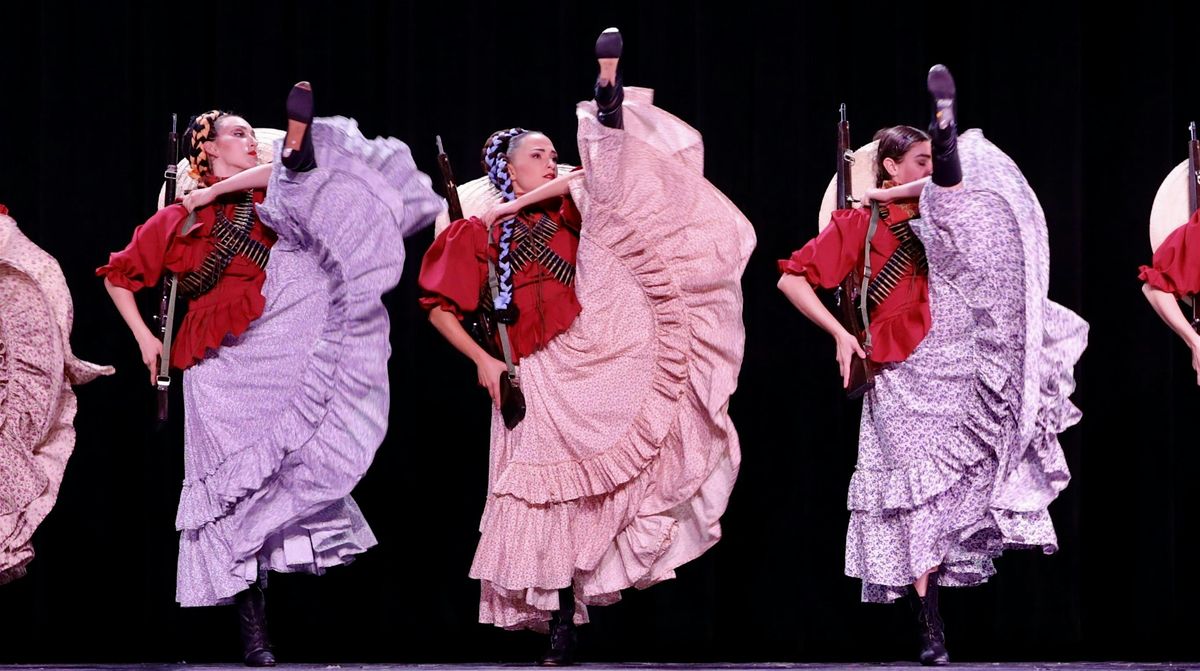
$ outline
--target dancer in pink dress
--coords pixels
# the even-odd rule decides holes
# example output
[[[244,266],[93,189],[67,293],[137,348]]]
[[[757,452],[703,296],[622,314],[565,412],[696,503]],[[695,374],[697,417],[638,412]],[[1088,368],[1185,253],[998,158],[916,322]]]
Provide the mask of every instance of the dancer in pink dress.
[[[72,385],[82,384],[114,370],[80,360],[72,354],[69,341],[73,318],[72,300],[57,261],[23,235],[5,207],[0,204],[0,585],[22,577],[34,555],[30,538],[55,504],[66,465],[76,443],[73,422],[77,407]]]
[[[610,28],[596,42],[600,71],[593,101],[578,104],[578,146],[584,169],[558,177],[554,143],[541,133],[512,128],[492,135],[484,149],[485,166],[503,202],[483,217],[456,221],[437,238],[423,261],[420,279],[431,321],[448,341],[477,364],[479,380],[499,407],[505,363],[471,339],[459,319],[482,308],[509,325],[518,383],[527,404],[524,419],[509,429],[498,406],[493,411],[490,472],[480,541],[470,574],[481,582],[480,621],[511,629],[550,627],[551,643],[543,664],[571,664],[576,624],[587,621],[586,605],[612,604],[627,587],[645,587],[674,576],[674,570],[715,544],[740,461],[739,442],[727,411],[742,361],[744,340],[740,278],[755,243],[754,230],[739,210],[703,177],[703,143],[697,131],[653,104],[651,90],[622,87],[618,70],[621,34]],[[494,263],[498,279],[495,298],[488,287],[489,262]]]

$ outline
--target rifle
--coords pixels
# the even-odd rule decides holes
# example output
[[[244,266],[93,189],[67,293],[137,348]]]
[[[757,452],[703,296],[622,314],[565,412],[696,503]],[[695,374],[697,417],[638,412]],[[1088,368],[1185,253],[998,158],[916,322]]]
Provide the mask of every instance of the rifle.
[[[463,212],[457,189],[457,185],[452,172],[448,157],[445,153],[441,137],[435,135],[438,152],[437,161],[442,174],[446,192],[449,218],[452,222],[463,218]]]
[[[1188,207],[1189,219],[1200,207],[1200,142],[1197,138],[1197,126],[1195,120],[1189,124],[1190,139],[1188,146],[1188,193],[1189,203]],[[1194,296],[1191,301],[1192,315],[1191,327],[1200,333],[1200,309]]]
[[[159,312],[156,316],[163,344],[156,381],[157,411],[157,420],[161,426],[167,422],[169,413],[170,361],[170,350],[172,341],[178,280],[174,273],[164,272]],[[175,201],[179,150],[177,131],[177,115],[172,112],[167,144],[167,164],[164,174],[164,207],[170,206]]]
[[[496,266],[489,260],[489,275],[488,284],[482,288],[478,310],[464,317],[464,328],[473,339],[491,355],[504,361],[508,369],[500,377],[500,410],[506,426],[511,431],[525,417],[526,407],[525,399],[519,385],[518,375],[514,364],[506,324],[496,321],[492,307],[497,290]],[[463,212],[450,164],[439,134],[436,138],[438,153],[437,159],[445,187],[449,217],[453,221],[463,218]],[[495,343],[497,333],[502,344],[498,352]]]
[[[857,273],[851,272],[842,282],[835,294],[839,320],[846,329],[855,336],[865,352],[870,355],[871,343],[866,306],[867,298],[866,288],[869,277],[865,277],[860,280],[856,278]],[[839,109],[837,170],[836,175],[836,189],[837,199],[835,209],[851,208],[858,200],[853,197],[851,171],[855,160],[850,141],[850,132],[845,103]],[[874,386],[874,365],[870,362],[853,353],[851,362],[850,383],[846,390],[847,398],[851,400],[859,398]],[[866,249],[866,269],[869,274],[870,239],[873,227],[865,243]]]

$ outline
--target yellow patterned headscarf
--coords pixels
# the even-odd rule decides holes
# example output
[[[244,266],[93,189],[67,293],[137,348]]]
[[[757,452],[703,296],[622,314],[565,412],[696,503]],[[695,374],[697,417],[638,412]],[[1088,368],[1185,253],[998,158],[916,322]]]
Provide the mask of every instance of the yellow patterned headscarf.
[[[217,122],[228,113],[217,110],[213,110],[194,117],[189,124],[185,134],[187,155],[190,166],[189,175],[199,183],[211,172],[211,165],[208,157],[203,147],[203,143],[215,139]]]

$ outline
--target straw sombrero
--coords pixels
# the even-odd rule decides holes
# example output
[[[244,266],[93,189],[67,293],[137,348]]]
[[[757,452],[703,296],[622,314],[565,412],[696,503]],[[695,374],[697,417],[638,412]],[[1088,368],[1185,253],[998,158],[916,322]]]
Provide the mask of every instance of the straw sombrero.
[[[1188,161],[1186,160],[1174,167],[1167,176],[1160,186],[1153,203],[1150,216],[1149,233],[1152,251],[1156,251],[1163,241],[1177,228],[1183,225],[1190,219],[1191,213],[1188,207],[1188,196],[1189,176]]]
[[[853,154],[854,160],[851,170],[851,192],[854,198],[861,201],[866,190],[875,186],[875,164],[878,142],[874,141],[856,150]],[[829,222],[833,211],[840,208],[836,202],[836,173],[829,183],[822,200],[819,212],[818,231],[823,230]]]

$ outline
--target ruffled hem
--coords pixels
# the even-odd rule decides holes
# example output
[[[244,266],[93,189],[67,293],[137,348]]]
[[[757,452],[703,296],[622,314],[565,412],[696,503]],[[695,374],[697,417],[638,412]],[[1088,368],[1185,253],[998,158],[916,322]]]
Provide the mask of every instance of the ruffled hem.
[[[720,520],[737,477],[737,459],[725,452],[699,486],[682,502],[665,511],[648,504],[648,489],[655,484],[642,477],[606,496],[591,497],[545,506],[533,506],[510,496],[489,497],[480,528],[483,541],[471,568],[472,578],[484,579],[505,590],[516,591],[530,587],[548,590],[564,587],[574,581],[586,604],[611,603],[619,598],[618,592],[630,586],[644,588],[674,576],[673,569],[699,556],[721,538]],[[519,560],[534,546],[545,560],[531,565]]]
[[[226,517],[195,530],[181,532],[176,600],[183,608],[231,604],[234,596],[256,580],[263,571],[322,575],[328,568],[352,563],[357,556],[378,543],[352,499],[347,498],[309,517],[276,529],[252,554],[243,554],[237,539],[241,537],[240,516]]]
[[[141,290],[144,284],[131,278],[139,272],[127,258],[113,254],[109,263],[96,269],[95,273],[97,277],[105,278],[114,286],[134,292]]]
[[[191,305],[180,324],[173,343],[171,356],[173,368],[184,370],[204,360],[208,353],[219,349],[227,337],[239,338],[262,313],[265,306],[265,300],[259,288],[247,284],[240,296],[207,304]]]
[[[817,287],[821,286],[819,275],[816,270],[811,264],[807,263],[798,262],[795,257],[798,252],[788,259],[777,260],[777,270],[782,275],[790,275],[804,278],[811,286]]]
[[[1138,280],[1149,285],[1151,288],[1175,295],[1178,298],[1182,298],[1182,294],[1178,290],[1174,282],[1167,273],[1157,270],[1153,266],[1143,265],[1139,269]]]
[[[912,510],[918,508],[951,488],[961,480],[965,473],[989,456],[985,450],[963,436],[948,441],[939,449],[930,449],[924,453],[924,467],[906,466],[884,469],[857,468],[851,478],[848,499],[848,510],[875,513]],[[930,471],[929,464],[936,470]]]
[[[620,529],[636,516],[638,505],[645,496],[648,483],[639,480],[607,496],[585,498],[544,506],[532,506],[511,496],[492,496],[488,500],[480,526],[481,542],[470,571],[471,578],[484,580],[505,591],[517,592],[527,588],[553,590],[570,586],[577,572],[593,570],[617,534],[613,529]],[[534,547],[541,561],[531,563],[522,560],[530,551]]]
[[[892,566],[873,566],[866,563],[847,564],[845,575],[862,581],[861,601],[871,603],[889,603],[906,596],[917,579],[931,569],[937,568],[939,587],[970,587],[986,583],[996,572],[994,560],[1008,550],[1037,550],[1047,555],[1058,552],[1057,538],[1048,512],[1024,513],[994,509],[972,523],[949,531],[938,545],[942,549],[936,557],[925,547],[905,547],[903,552],[910,562],[906,567]],[[850,536],[855,535],[855,523],[852,521]],[[909,526],[896,520],[901,527]]]
[[[846,575],[862,580],[862,600],[866,602],[889,602],[904,596],[915,581],[928,570],[938,568],[940,586],[954,587],[973,586],[987,581],[996,572],[992,560],[1008,549],[1038,549],[1047,554],[1057,551],[1057,539],[1048,513],[1044,510],[1031,513],[1020,513],[990,506],[992,484],[997,468],[996,460],[989,460],[967,470],[959,485],[918,509],[897,514],[853,512],[847,536]],[[872,547],[891,548],[883,557],[874,556],[868,551]]]
[[[737,474],[737,463],[727,453],[691,498],[665,512],[634,512],[631,522],[615,522],[621,531],[613,534],[611,519],[622,517],[621,509],[646,496],[644,491],[622,489],[613,495],[535,508],[509,497],[490,499],[481,531],[485,539],[501,539],[506,547],[477,553],[470,576],[483,582],[479,621],[507,629],[544,629],[550,613],[558,608],[558,589],[573,585],[577,603],[576,623],[587,622],[586,606],[604,606],[620,601],[622,591],[631,587],[642,589],[675,577],[675,569],[703,554],[721,539],[720,517],[724,514]],[[545,560],[531,570],[518,559],[533,546]]]
[[[990,458],[966,470],[960,479],[960,485],[935,497],[919,508],[892,513],[853,512],[847,534],[845,574],[863,581],[862,600],[868,602],[887,602],[904,595],[915,580],[933,567],[940,567],[939,584],[950,586],[954,580],[949,576],[975,576],[964,585],[983,581],[994,572],[990,561],[998,552],[987,539],[994,536],[994,524],[988,523],[987,501],[997,462]],[[890,550],[881,557],[870,552],[873,547],[886,547]]]
[[[528,588],[509,590],[482,579],[479,618],[479,623],[490,624],[511,631],[527,629],[547,634],[549,618],[552,612],[560,608],[557,589],[541,588]],[[586,624],[590,620],[587,606],[577,595],[574,621],[576,625]],[[592,605],[608,605],[596,603]]]
[[[460,307],[453,301],[443,296],[436,294],[427,294],[418,299],[420,307],[427,312],[431,311],[437,307],[453,315],[461,322],[464,318],[464,314]]]
[[[872,361],[882,364],[903,362],[917,348],[929,330],[930,321],[927,303],[915,303],[907,309],[902,309],[885,321],[872,322],[872,336],[874,344],[869,356]]]

